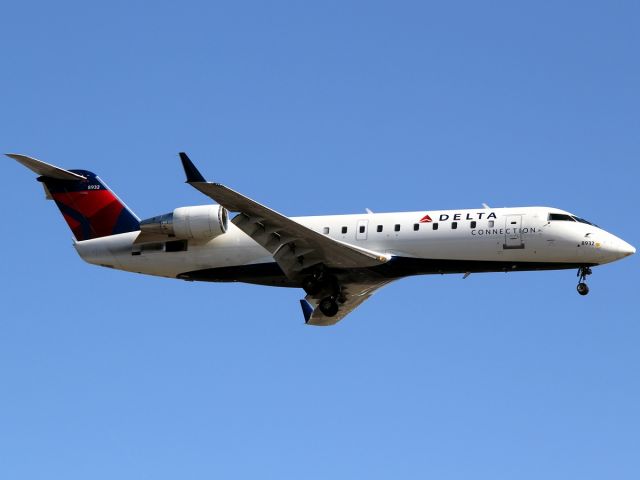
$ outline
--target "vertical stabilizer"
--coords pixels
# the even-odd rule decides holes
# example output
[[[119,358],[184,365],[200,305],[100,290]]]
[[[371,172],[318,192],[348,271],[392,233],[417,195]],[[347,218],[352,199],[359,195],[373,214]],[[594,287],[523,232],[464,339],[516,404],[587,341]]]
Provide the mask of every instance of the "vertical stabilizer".
[[[55,201],[75,237],[79,241],[102,237],[139,230],[139,220],[131,210],[112,192],[100,178],[93,173],[85,170],[65,170],[23,155],[13,154],[6,154],[41,176],[36,179],[44,184],[47,196]]]

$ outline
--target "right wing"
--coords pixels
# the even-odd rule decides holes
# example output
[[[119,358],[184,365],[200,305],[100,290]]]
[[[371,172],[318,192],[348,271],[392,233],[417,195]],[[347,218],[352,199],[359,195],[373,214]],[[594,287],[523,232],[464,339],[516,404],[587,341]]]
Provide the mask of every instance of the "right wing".
[[[333,316],[328,316],[324,315],[318,306],[321,298],[308,295],[300,301],[306,323],[310,325],[321,326],[328,326],[333,325],[341,320],[355,309],[366,300],[373,295],[375,291],[392,281],[389,279],[382,279],[376,281],[361,283],[347,283],[343,285],[341,292],[345,301],[340,306],[337,314]]]

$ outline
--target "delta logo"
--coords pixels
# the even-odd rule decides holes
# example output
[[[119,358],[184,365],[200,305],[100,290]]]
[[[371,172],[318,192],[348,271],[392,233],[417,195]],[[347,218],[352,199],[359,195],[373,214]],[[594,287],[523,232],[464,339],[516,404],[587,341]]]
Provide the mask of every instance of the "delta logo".
[[[490,219],[496,219],[497,217],[495,212],[491,212],[481,211],[483,212],[447,213],[443,213],[439,215],[438,220],[441,222],[449,220],[457,221],[464,220],[482,220],[483,218],[487,220]],[[419,223],[429,223],[433,221],[428,213],[419,220]]]

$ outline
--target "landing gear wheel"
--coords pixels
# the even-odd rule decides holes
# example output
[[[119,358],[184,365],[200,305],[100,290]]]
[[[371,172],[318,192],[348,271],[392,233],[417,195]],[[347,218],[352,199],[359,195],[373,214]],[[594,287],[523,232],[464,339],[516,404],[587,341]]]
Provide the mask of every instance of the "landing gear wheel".
[[[590,267],[580,267],[578,271],[579,282],[577,286],[577,290],[579,294],[583,296],[589,294],[589,287],[585,282],[587,276],[592,274],[592,271]]]
[[[313,273],[306,276],[303,280],[301,285],[307,294],[312,295],[317,295],[324,291],[324,295],[331,296],[335,296],[339,289],[336,279],[321,268]]]
[[[327,297],[320,301],[319,306],[320,311],[327,317],[333,317],[338,313],[339,307],[337,303],[333,297]]]
[[[322,284],[317,278],[313,276],[308,276],[303,282],[303,288],[305,292],[311,295],[315,295],[315,294],[319,293],[322,288]]]
[[[577,285],[577,290],[580,295],[587,295],[589,292],[589,288],[587,284],[582,282]]]

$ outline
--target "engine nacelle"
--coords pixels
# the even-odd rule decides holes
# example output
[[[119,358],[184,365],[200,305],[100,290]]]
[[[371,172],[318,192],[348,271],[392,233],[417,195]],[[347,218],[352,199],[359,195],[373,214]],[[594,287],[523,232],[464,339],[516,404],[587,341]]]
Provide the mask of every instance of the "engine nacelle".
[[[173,212],[161,215],[144,220],[140,222],[140,228],[142,232],[149,233],[162,234],[181,239],[204,239],[213,238],[226,232],[228,225],[228,213],[227,209],[219,205],[202,205],[202,206],[177,207]]]

